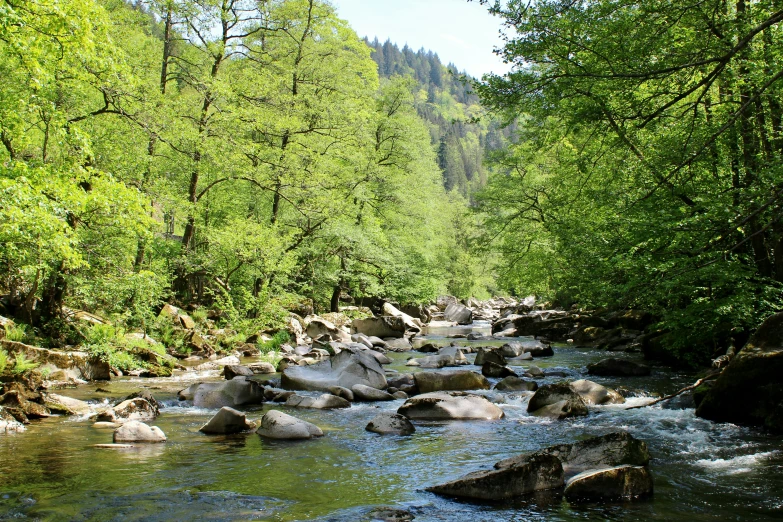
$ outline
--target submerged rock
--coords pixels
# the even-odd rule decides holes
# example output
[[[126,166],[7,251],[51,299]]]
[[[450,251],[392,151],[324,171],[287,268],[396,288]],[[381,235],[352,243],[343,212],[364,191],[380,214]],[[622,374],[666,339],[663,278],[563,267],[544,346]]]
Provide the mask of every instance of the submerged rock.
[[[323,432],[318,426],[287,414],[277,410],[270,410],[261,419],[260,426],[256,432],[263,437],[275,439],[296,440],[308,439],[323,436]]]
[[[555,456],[561,461],[566,476],[572,475],[591,469],[619,466],[626,464],[636,466],[646,466],[650,460],[650,455],[646,443],[635,438],[626,432],[614,432],[602,436],[594,437],[574,443],[551,446],[535,452],[520,455],[497,462],[494,468],[499,469],[518,465],[530,457],[543,454]]]
[[[294,394],[288,397],[285,402],[285,406],[302,408],[323,409],[329,409],[346,408],[350,407],[350,403],[344,398],[329,394],[324,394],[316,398],[307,396],[302,396]]]
[[[241,412],[229,407],[222,407],[206,424],[198,430],[208,434],[231,434],[238,433],[252,429],[254,424],[247,422],[245,413]]]
[[[592,375],[603,376],[648,376],[651,372],[650,367],[645,364],[625,359],[611,358],[607,358],[591,364],[587,365],[588,373]]]
[[[466,370],[457,370],[453,371],[433,372],[420,372],[413,375],[417,388],[420,393],[427,393],[439,391],[462,391],[467,390],[490,389],[490,382],[482,375]]]
[[[502,500],[524,495],[537,491],[562,487],[564,483],[563,469],[561,463],[556,457],[549,455],[538,455],[516,465],[498,470],[478,471],[470,473],[456,480],[435,486],[426,488],[426,490],[437,494],[475,499],[490,500]]]
[[[591,470],[580,473],[570,479],[567,483],[565,489],[565,496],[570,502],[613,500],[628,500],[648,497],[653,494],[653,482],[651,474],[646,467],[626,465],[605,469]]]
[[[128,442],[153,442],[151,443],[164,442],[167,440],[165,435],[159,427],[151,426],[139,421],[131,421],[125,423],[114,431],[113,440],[115,443]]]
[[[328,360],[308,366],[292,366],[283,370],[281,383],[283,388],[294,390],[326,391],[333,386],[338,386],[349,389],[356,384],[361,384],[378,389],[385,389],[387,385],[384,370],[378,361],[371,355],[361,350],[356,350],[348,348]]]
[[[570,383],[569,387],[581,397],[587,405],[614,404],[621,404],[625,402],[625,398],[616,391],[605,387],[592,381],[582,379]]]
[[[372,432],[382,434],[409,435],[415,432],[415,428],[408,418],[400,414],[390,413],[382,413],[373,418],[366,426],[366,430]]]
[[[528,412],[534,415],[551,417],[561,419],[569,417],[587,415],[588,411],[586,404],[579,395],[570,388],[568,384],[560,383],[541,386],[530,399],[528,405]]]
[[[533,381],[527,381],[516,376],[509,376],[498,382],[494,389],[498,391],[536,391],[538,387],[537,383]]]
[[[396,412],[411,419],[445,420],[458,419],[492,420],[501,418],[505,415],[500,408],[482,396],[458,392],[435,392],[422,394],[408,399]]]
[[[763,426],[777,433],[783,433],[783,352],[783,312],[770,317],[762,324],[709,388],[705,387],[700,390],[699,405],[695,415],[718,422],[729,422],[746,425]]]

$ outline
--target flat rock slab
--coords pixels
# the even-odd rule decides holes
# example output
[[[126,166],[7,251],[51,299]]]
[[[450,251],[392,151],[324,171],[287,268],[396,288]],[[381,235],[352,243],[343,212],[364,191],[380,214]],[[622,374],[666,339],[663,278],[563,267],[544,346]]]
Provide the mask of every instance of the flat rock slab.
[[[344,398],[329,394],[324,394],[316,398],[307,396],[302,396],[294,394],[288,397],[285,402],[285,405],[290,407],[320,409],[329,409],[348,408],[352,404]]]
[[[436,494],[451,496],[485,500],[501,500],[524,495],[538,491],[562,487],[564,483],[564,477],[561,463],[556,457],[549,455],[540,455],[518,465],[499,470],[479,471],[470,473],[454,481],[425,489]]]
[[[134,448],[137,446],[130,444],[94,444],[92,447],[102,449],[129,449]]]
[[[289,440],[300,440],[309,439],[323,436],[323,431],[317,426],[313,424],[277,410],[270,410],[261,419],[260,426],[256,432],[263,437],[274,439]]]
[[[493,420],[502,418],[504,414],[500,408],[482,396],[458,392],[436,392],[418,395],[409,399],[398,409],[398,413],[411,419],[432,420]]]
[[[466,370],[454,370],[456,371],[432,372],[421,372],[414,374],[414,380],[420,393],[427,393],[439,391],[459,391],[485,389],[490,389],[490,382],[482,375]]]
[[[615,500],[630,500],[650,497],[653,493],[653,480],[648,468],[639,466],[625,465],[606,469],[589,470],[576,475],[567,482],[565,489],[565,495],[569,502]]]

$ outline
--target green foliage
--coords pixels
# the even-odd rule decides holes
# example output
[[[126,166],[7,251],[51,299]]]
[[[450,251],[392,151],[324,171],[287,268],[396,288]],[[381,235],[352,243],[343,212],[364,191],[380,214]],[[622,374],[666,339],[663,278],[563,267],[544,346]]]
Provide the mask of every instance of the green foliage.
[[[503,255],[502,285],[519,294],[532,292],[556,299],[562,304],[579,303],[587,307],[639,308],[651,311],[660,320],[658,327],[666,333],[661,343],[677,360],[690,365],[702,364],[783,305],[779,210],[783,173],[780,106],[783,81],[772,72],[781,70],[781,35],[771,3],[738,4],[606,0],[573,4],[546,0],[529,5],[514,1],[492,3],[491,10],[508,21],[510,38],[501,54],[517,67],[505,77],[491,76],[475,86],[484,103],[508,119],[522,118],[516,144],[495,157],[496,173],[479,199],[486,237]],[[729,52],[726,42],[741,42]]]
[[[274,334],[272,338],[268,341],[262,342],[257,344],[259,351],[264,354],[267,354],[271,352],[278,352],[281,345],[289,343],[291,339],[289,334],[286,330],[281,330]]]
[[[4,349],[0,349],[0,374],[4,372],[7,366],[8,360],[8,354]]]
[[[25,373],[36,368],[39,364],[27,359],[23,353],[17,353],[14,359],[14,364],[11,370],[12,374],[20,375]]]

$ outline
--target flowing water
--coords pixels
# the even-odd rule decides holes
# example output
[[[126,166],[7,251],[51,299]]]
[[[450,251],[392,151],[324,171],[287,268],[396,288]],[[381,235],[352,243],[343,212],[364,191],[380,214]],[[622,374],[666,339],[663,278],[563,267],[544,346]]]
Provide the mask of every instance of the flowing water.
[[[176,392],[194,381],[219,379],[215,372],[198,375],[192,372],[168,379],[124,379],[66,390],[62,394],[101,403],[147,387],[166,405],[155,424],[167,434],[168,442],[123,450],[96,449],[91,445],[111,442],[111,430],[94,429],[88,419],[56,417],[32,423],[24,433],[0,435],[0,520],[26,519],[95,521],[238,520],[365,520],[373,507],[389,506],[410,510],[418,521],[577,520],[659,520],[664,521],[759,520],[783,519],[783,456],[781,438],[729,424],[717,424],[695,417],[693,408],[653,407],[624,411],[628,405],[642,404],[661,393],[670,393],[693,381],[695,377],[655,366],[652,376],[637,378],[593,378],[606,386],[624,386],[638,392],[626,404],[591,408],[590,416],[557,422],[532,417],[525,412],[529,394],[481,392],[500,402],[507,416],[499,421],[416,422],[417,432],[409,437],[382,436],[364,431],[364,427],[379,411],[394,411],[404,402],[354,403],[350,409],[330,411],[298,409],[289,413],[321,426],[326,436],[308,441],[289,442],[264,440],[254,433],[229,436],[207,436],[197,431],[215,412],[176,401]],[[629,503],[571,505],[555,492],[502,503],[473,503],[444,498],[423,491],[423,487],[453,479],[470,471],[490,468],[497,460],[557,443],[565,443],[623,428],[649,444],[653,459],[649,465],[656,484],[652,500]],[[607,356],[605,351],[556,345],[554,357],[538,359],[532,363],[553,374],[538,383],[584,377],[584,365]],[[429,330],[424,340],[447,344],[446,335],[470,332],[470,328]],[[404,365],[409,354],[389,354],[394,362],[388,368],[402,372],[417,370]],[[247,410],[250,420],[258,420],[268,408],[284,408],[276,404]],[[458,340],[458,344],[479,346],[493,343]],[[475,330],[488,332],[488,324],[475,324]]]

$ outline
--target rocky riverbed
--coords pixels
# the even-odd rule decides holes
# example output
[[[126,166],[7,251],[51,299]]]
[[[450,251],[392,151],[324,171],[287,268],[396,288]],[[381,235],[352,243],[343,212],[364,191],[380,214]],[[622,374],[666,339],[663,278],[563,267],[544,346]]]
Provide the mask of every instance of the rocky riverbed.
[[[590,374],[594,364],[610,356],[624,363],[639,362],[639,353],[612,352],[565,343],[551,345],[553,355],[527,357],[503,346],[513,342],[534,346],[533,337],[491,338],[491,323],[480,321],[461,327],[429,327],[413,339],[413,347],[430,351],[384,351],[383,377],[403,390],[403,375],[410,373],[416,386],[453,381],[454,372],[471,371],[473,383],[467,392],[485,414],[479,419],[457,420],[411,415],[413,431],[401,436],[367,431],[368,425],[407,428],[402,420],[390,421],[391,415],[412,409],[404,395],[383,400],[347,402],[349,407],[325,409],[295,407],[290,396],[272,403],[268,391],[282,386],[280,373],[250,376],[266,399],[233,406],[255,426],[235,434],[211,434],[201,431],[225,404],[180,393],[198,383],[226,383],[218,368],[205,367],[160,378],[123,377],[106,383],[88,384],[57,393],[88,402],[90,411],[35,420],[22,432],[0,435],[0,518],[27,517],[51,520],[166,520],[190,518],[220,520],[509,520],[513,519],[580,520],[584,518],[666,520],[775,519],[783,504],[783,456],[779,450],[781,439],[755,430],[696,418],[690,395],[647,408],[625,410],[692,383],[694,376],[654,365],[646,375],[619,376]],[[646,468],[654,484],[654,495],[635,500],[582,501],[559,485],[496,502],[458,500],[441,488],[471,472],[489,473],[507,459],[561,444],[566,445],[615,432],[627,433],[646,443],[652,458]],[[123,446],[101,447],[114,442],[115,418],[96,425],[96,413],[143,389],[160,403],[160,414],[139,419],[165,433],[166,442],[146,443],[119,441]],[[585,410],[574,415],[548,414],[529,410],[534,390],[493,388],[502,381],[513,383],[485,361],[475,366],[478,355],[517,375],[517,379],[553,393],[537,395],[547,409],[564,401],[582,401]],[[296,397],[316,401],[326,392],[294,386]],[[282,426],[306,440],[283,440],[269,435]],[[420,362],[433,355],[435,349],[448,366],[424,368]],[[431,390],[406,388],[414,399]],[[310,425],[290,427],[288,415]],[[585,379],[606,387],[606,391],[584,384]],[[250,365],[258,359],[242,358],[241,364]],[[350,393],[369,392],[354,386]],[[492,359],[503,352],[505,360]]]

